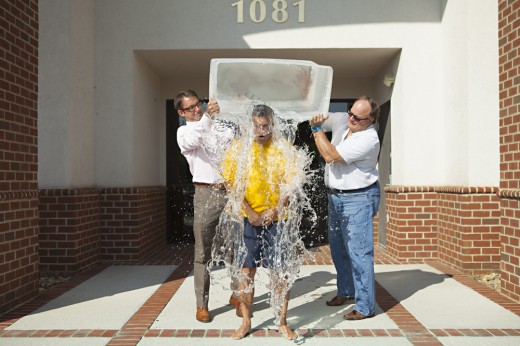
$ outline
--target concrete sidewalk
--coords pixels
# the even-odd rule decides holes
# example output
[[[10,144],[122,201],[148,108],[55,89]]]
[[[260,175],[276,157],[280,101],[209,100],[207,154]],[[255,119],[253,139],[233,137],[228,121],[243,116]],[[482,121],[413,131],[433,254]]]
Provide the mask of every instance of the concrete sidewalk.
[[[211,286],[210,309],[214,319],[212,323],[203,324],[195,320],[195,299],[193,293],[193,277],[191,273],[190,252],[168,247],[156,257],[135,265],[99,265],[42,294],[34,301],[0,317],[0,345],[136,345],[145,346],[175,344],[227,345],[234,342],[241,345],[276,344],[343,345],[347,342],[352,345],[520,345],[520,309],[518,305],[461,273],[436,263],[398,264],[379,250],[376,254],[376,298],[378,305],[375,317],[360,321],[347,321],[342,318],[354,306],[328,307],[324,302],[335,295],[335,270],[331,264],[327,245],[314,250],[319,264],[308,264],[301,267],[300,276],[292,289],[288,315],[288,324],[300,334],[296,341],[288,341],[281,337],[273,323],[273,315],[268,305],[267,276],[265,271],[259,270],[254,306],[253,333],[241,341],[232,341],[229,336],[241,322],[229,304],[229,281],[225,279]]]

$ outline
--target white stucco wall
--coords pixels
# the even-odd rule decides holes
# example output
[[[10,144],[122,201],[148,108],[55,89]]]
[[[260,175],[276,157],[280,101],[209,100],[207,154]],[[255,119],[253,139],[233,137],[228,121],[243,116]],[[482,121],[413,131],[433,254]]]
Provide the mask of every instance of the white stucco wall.
[[[438,138],[439,149],[442,153],[444,180],[450,182],[450,185],[476,185],[499,186],[499,129],[498,44],[497,34],[498,30],[498,9],[496,1],[485,1],[460,0],[449,1],[442,28],[442,96],[443,107],[439,110],[442,123],[432,131]]]
[[[165,108],[165,102],[160,98],[161,94],[160,89],[160,78],[140,57],[136,56],[134,67],[134,92],[133,104],[134,109],[133,116],[133,158],[132,162],[134,166],[131,172],[133,173],[133,184],[140,186],[148,186],[159,185],[160,173],[160,149],[159,151],[160,138],[159,133],[164,132],[164,127],[161,127],[161,123],[160,110]]]
[[[500,177],[499,108],[499,75],[498,56],[499,48],[497,36],[498,30],[498,7],[495,1],[468,1],[468,22],[467,29],[469,34],[467,46],[468,54],[468,96],[467,100],[468,108],[468,142],[466,146],[468,153],[468,173],[466,185],[484,185],[499,186]]]
[[[208,80],[192,80],[185,76],[165,78],[154,71],[134,54],[135,50],[205,49],[348,48],[402,48],[399,61],[378,72],[373,80],[347,80],[333,89],[333,97],[356,97],[362,92],[392,100],[392,184],[413,185],[498,185],[498,67],[496,2],[485,0],[416,1],[412,0],[381,0],[340,0],[306,1],[305,24],[298,24],[293,16],[283,25],[267,20],[263,23],[236,23],[236,10],[230,6],[236,1],[190,0],[96,0],[93,24],[95,28],[95,79],[93,156],[94,186],[165,185],[165,136],[164,132],[165,100],[173,97],[178,90],[188,87],[206,89]],[[40,142],[44,155],[58,165],[43,164],[40,182],[44,181],[56,170],[55,184],[71,184],[61,171],[71,165],[56,138],[47,138]],[[40,71],[43,76],[54,70],[56,77],[50,84],[41,85],[40,94],[56,98],[53,89],[62,87],[59,82],[68,78],[68,73],[54,66],[56,61],[71,62],[61,51],[50,53],[44,48]],[[71,90],[64,86],[60,93],[66,100],[57,99],[41,118],[40,125],[44,134],[55,125],[68,127],[65,109]],[[62,13],[61,1],[42,0],[41,12]],[[70,38],[61,32],[56,42],[52,44],[50,32],[43,32],[44,47],[70,43]],[[390,89],[384,90],[379,80],[387,71],[396,72],[396,84]],[[42,26],[49,25],[50,15],[41,17]],[[65,124],[48,116],[56,112]],[[67,24],[55,29],[67,31]]]
[[[69,50],[69,37],[63,33],[68,33],[70,20],[69,11],[66,0],[59,1],[41,0],[39,7],[40,26],[39,33],[39,51],[38,100],[38,178],[40,187],[66,185],[68,181],[67,173],[68,169],[68,148],[66,144],[68,140],[68,114],[70,93],[68,83],[68,67],[69,63],[68,54],[63,54]],[[51,16],[54,20],[50,20]]]
[[[38,179],[41,188],[62,187],[81,187],[94,185],[93,124],[94,100],[93,96],[94,86],[94,2],[87,0],[40,0],[39,81],[38,107],[39,119],[38,134],[39,138]]]

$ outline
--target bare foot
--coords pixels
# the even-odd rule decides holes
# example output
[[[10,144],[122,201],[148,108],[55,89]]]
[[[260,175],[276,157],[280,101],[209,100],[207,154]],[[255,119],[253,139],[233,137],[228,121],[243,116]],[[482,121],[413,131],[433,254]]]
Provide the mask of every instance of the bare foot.
[[[238,329],[236,329],[232,336],[232,339],[237,340],[239,340],[247,336],[251,331],[251,326],[246,324],[242,324]]]
[[[288,340],[294,340],[297,338],[297,334],[291,329],[286,325],[283,325],[279,327],[279,332]]]

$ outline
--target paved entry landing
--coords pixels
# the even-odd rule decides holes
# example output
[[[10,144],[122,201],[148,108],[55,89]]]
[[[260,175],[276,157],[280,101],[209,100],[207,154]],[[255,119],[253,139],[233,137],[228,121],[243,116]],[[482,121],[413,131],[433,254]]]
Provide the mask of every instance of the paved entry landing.
[[[35,300],[0,317],[0,345],[7,345],[194,345],[228,345],[233,342],[239,345],[286,345],[291,344],[324,345],[397,345],[520,345],[520,309],[518,305],[461,273],[435,262],[403,264],[391,259],[384,251],[376,251],[376,300],[378,304],[375,317],[360,321],[345,321],[342,316],[353,309],[353,305],[330,307],[324,303],[335,295],[335,272],[327,245],[311,249],[315,256],[316,262],[306,261],[292,290],[288,314],[288,323],[300,335],[296,341],[287,341],[278,334],[268,302],[267,273],[263,268],[258,270],[254,305],[253,332],[243,340],[235,341],[230,339],[232,332],[241,322],[228,302],[230,294],[228,278],[211,285],[210,308],[215,320],[211,323],[201,323],[195,320],[195,298],[193,293],[192,248],[184,246],[167,246],[151,258],[133,265],[98,265],[42,294]]]

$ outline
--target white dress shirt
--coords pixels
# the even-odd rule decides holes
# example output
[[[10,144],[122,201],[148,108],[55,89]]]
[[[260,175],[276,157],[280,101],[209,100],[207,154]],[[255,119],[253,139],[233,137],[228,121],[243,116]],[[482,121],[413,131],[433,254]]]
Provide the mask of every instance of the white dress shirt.
[[[324,132],[332,130],[332,143],[345,162],[336,162],[326,165],[325,170],[325,185],[331,188],[342,190],[349,190],[367,187],[375,183],[378,179],[377,163],[380,147],[378,135],[372,123],[367,129],[352,134],[349,138],[345,138],[349,131],[348,124],[348,115],[345,113],[331,113],[329,117],[323,125]]]
[[[220,166],[219,152],[230,143],[234,135],[233,131],[228,127],[220,126],[205,113],[199,121],[189,122],[177,129],[177,142],[182,154],[186,157],[194,183],[203,183],[214,184],[223,183],[224,181],[218,170]]]

